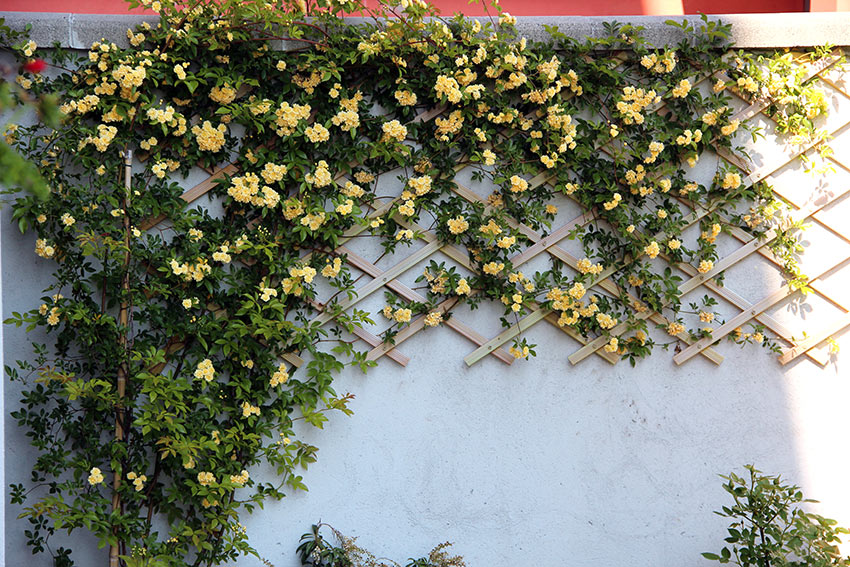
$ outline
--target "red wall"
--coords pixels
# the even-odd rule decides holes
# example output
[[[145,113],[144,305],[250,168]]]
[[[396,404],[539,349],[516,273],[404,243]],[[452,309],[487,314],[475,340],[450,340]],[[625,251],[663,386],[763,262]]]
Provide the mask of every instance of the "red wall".
[[[551,15],[601,15],[606,16],[629,15],[666,15],[708,13],[714,14],[733,13],[796,12],[803,11],[803,0],[595,0],[502,0],[501,4],[504,10],[514,15],[540,16]],[[0,10],[13,11],[90,13],[95,14],[121,14],[127,12],[126,5],[122,0],[9,0],[0,0]],[[433,0],[444,14],[462,12],[468,15],[484,15],[481,4],[471,5],[465,0]]]

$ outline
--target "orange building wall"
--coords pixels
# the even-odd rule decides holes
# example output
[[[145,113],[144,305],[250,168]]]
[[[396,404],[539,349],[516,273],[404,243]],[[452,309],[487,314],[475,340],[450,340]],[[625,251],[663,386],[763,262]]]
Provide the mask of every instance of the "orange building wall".
[[[625,15],[674,15],[704,13],[714,14],[739,13],[804,12],[804,0],[600,0],[501,0],[501,6],[513,15],[528,16],[558,15],[562,16],[581,15],[616,16]],[[0,0],[0,11],[67,12],[97,14],[127,14],[126,4],[120,0],[21,0]],[[481,4],[471,5],[465,0],[433,0],[444,14],[459,12],[469,15],[485,15]],[[823,11],[850,10],[850,0],[811,0],[811,11]]]

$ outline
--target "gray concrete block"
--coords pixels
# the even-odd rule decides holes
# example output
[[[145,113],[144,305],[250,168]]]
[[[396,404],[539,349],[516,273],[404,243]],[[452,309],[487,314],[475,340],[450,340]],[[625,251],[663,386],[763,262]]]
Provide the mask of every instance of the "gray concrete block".
[[[71,14],[63,14],[32,12],[0,12],[0,18],[5,18],[6,25],[16,30],[23,30],[29,24],[31,25],[30,38],[42,47],[48,47],[58,41],[61,47],[68,47],[71,24]]]
[[[134,29],[144,21],[150,22],[153,26],[158,22],[159,18],[155,16],[123,15],[81,14],[71,14],[71,24],[69,42],[69,47],[79,49],[88,49],[94,42],[104,40],[115,43],[121,47],[129,47],[129,42],[127,36],[127,29]]]
[[[850,45],[850,37],[845,30],[850,29],[850,12],[831,13],[729,14],[711,17],[733,25],[731,38],[736,47],[745,48],[795,47],[821,46],[825,44]],[[157,17],[133,15],[102,15],[96,14],[0,12],[0,17],[5,17],[8,24],[20,30],[28,23],[32,24],[32,37],[40,45],[47,46],[58,40],[63,47],[86,49],[95,41],[106,39],[122,46],[127,46],[126,30],[146,21],[152,23],[157,21]],[[700,23],[699,16],[637,16],[597,17],[563,16],[558,17],[519,17],[517,25],[518,34],[532,40],[544,41],[550,38],[543,25],[557,26],[562,33],[579,41],[589,36],[598,37],[604,34],[603,24],[614,20],[644,27],[644,37],[655,46],[675,45],[685,37],[679,30],[664,23],[671,19],[678,21],[685,19],[696,24]],[[349,22],[354,25],[366,21],[361,18],[349,18]],[[290,49],[290,44],[273,45],[275,49]]]

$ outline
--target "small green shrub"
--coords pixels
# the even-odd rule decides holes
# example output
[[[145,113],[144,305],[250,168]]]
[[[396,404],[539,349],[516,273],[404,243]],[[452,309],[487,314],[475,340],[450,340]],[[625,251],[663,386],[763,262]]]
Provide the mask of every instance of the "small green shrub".
[[[331,526],[321,523],[310,526],[310,530],[301,537],[297,552],[302,567],[401,567],[400,563],[384,558],[379,558],[356,544],[356,538],[346,536]],[[432,549],[427,556],[416,559],[410,557],[405,567],[466,567],[466,563],[461,556],[450,555],[448,550],[453,544],[447,542],[439,544]],[[339,545],[333,544],[320,533],[323,526],[329,528]]]
[[[765,476],[752,465],[748,465],[749,478],[742,478],[733,473],[722,477],[727,481],[723,488],[734,498],[734,505],[715,513],[733,520],[728,529],[729,537],[724,539],[730,546],[724,546],[720,553],[702,553],[704,557],[724,563],[731,563],[743,567],[818,566],[850,566],[850,557],[842,557],[838,546],[841,542],[840,535],[850,533],[849,529],[838,527],[836,521],[803,510],[799,504],[816,501],[804,498],[801,490],[796,486],[784,484],[780,476]]]

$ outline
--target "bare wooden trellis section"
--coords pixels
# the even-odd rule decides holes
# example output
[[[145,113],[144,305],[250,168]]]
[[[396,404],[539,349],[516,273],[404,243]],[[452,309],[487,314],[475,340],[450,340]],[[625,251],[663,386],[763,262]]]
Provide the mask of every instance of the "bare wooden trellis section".
[[[786,284],[772,291],[759,301],[751,302],[735,292],[714,282],[716,276],[755,254],[780,267],[782,262],[769,251],[769,243],[778,236],[775,228],[758,240],[740,229],[732,228],[730,235],[740,242],[739,247],[717,261],[708,273],[700,273],[688,263],[673,265],[687,277],[678,287],[681,296],[701,288],[740,311],[729,318],[708,337],[693,340],[686,331],[676,335],[686,346],[672,358],[677,365],[699,355],[718,365],[724,357],[711,347],[750,321],[758,321],[788,345],[778,358],[784,365],[803,355],[822,366],[829,362],[829,352],[823,343],[850,326],[850,288],[840,296],[820,285],[822,278],[850,263],[850,257],[834,258],[832,264],[816,274],[809,274],[809,288],[842,312],[820,328],[808,329],[805,336],[798,336],[766,311],[799,291]],[[335,253],[347,256],[347,263],[370,280],[356,288],[356,295],[336,304],[337,311],[349,309],[378,291],[387,290],[408,301],[425,302],[425,297],[398,279],[411,269],[439,253],[471,272],[477,271],[466,251],[439,241],[434,232],[396,218],[400,224],[421,234],[425,244],[385,270],[351,250],[345,243],[367,229],[357,225],[345,235]],[[463,360],[471,366],[489,355],[508,365],[515,359],[501,347],[544,320],[582,345],[567,358],[571,364],[577,364],[593,354],[612,364],[619,362],[619,356],[601,349],[610,341],[608,335],[587,339],[570,328],[558,326],[558,316],[542,306],[532,305],[525,316],[496,336],[489,339],[454,315],[443,323],[477,347]],[[850,230],[830,223],[822,211],[850,192],[850,187],[832,187],[828,198],[804,203],[795,202],[788,187],[771,176],[816,146],[817,141],[796,148],[790,154],[754,169],[748,162],[715,147],[716,155],[746,173],[745,186],[767,180],[776,195],[792,206],[792,220],[814,222],[850,244]],[[593,218],[593,213],[585,213],[544,235],[518,222],[512,221],[511,226],[532,243],[511,259],[516,268],[540,256],[551,257],[576,270],[578,259],[562,247],[561,243],[573,229],[588,224]],[[404,367],[410,360],[398,347],[425,328],[424,315],[416,318],[396,334],[391,345],[365,329],[355,329],[355,335],[369,345],[368,360],[376,360],[386,355]],[[821,80],[850,102],[850,94],[823,75],[839,60],[840,51],[836,50],[830,57],[806,64],[806,80]],[[187,203],[198,199],[214,187],[216,179],[239,172],[235,165],[230,164],[210,172],[210,177],[182,194]],[[765,112],[770,100],[749,101],[741,97],[747,105],[733,116],[742,122],[760,116],[772,120]],[[608,268],[584,285],[589,290],[596,286],[609,293],[619,295],[624,292],[609,278],[617,269]],[[641,312],[635,309],[632,316],[665,326],[671,322],[664,314],[647,309]],[[455,182],[454,192],[468,202],[486,204],[475,192]],[[319,311],[312,323],[323,325],[334,319],[334,313],[317,305]],[[444,106],[421,113],[414,121],[432,121],[445,112]],[[685,219],[690,226],[696,223],[710,211],[698,209],[689,211]],[[528,182],[531,188],[550,182],[551,175],[545,170]],[[376,218],[386,213],[397,202],[398,197],[372,211],[370,216]],[[611,336],[619,336],[628,330],[627,323],[621,323],[609,331]],[[834,156],[829,156],[835,165],[850,172],[850,166]],[[456,301],[449,299],[437,306],[443,312],[450,310]],[[141,228],[148,229],[165,219],[155,218],[142,223]],[[834,136],[850,125],[848,120],[827,133]],[[297,367],[304,362],[293,354],[286,359]],[[713,78],[713,73],[696,79],[700,82]],[[455,173],[467,167],[457,166]]]

